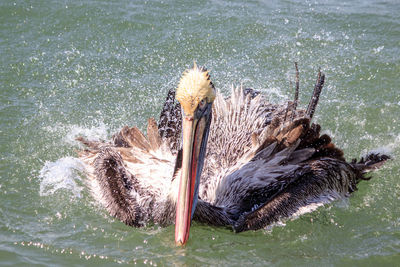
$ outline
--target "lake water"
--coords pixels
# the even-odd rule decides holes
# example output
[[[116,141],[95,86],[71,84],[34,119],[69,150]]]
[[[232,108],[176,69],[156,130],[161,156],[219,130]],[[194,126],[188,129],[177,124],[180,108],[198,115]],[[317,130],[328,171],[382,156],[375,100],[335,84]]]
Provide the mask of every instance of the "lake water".
[[[385,1],[353,1],[349,2],[325,1],[96,1],[1,1],[0,6],[0,193],[0,265],[107,266],[122,263],[160,266],[189,265],[257,266],[274,265],[344,265],[375,266],[400,265],[400,97],[400,4],[397,0]],[[361,156],[372,150],[385,151],[394,158],[373,175],[372,181],[360,183],[359,189],[350,199],[322,207],[313,212],[269,229],[235,234],[229,229],[213,227],[194,223],[188,245],[182,249],[174,246],[174,226],[163,228],[153,226],[142,229],[131,228],[112,218],[95,202],[84,185],[81,164],[76,158],[77,143],[74,138],[80,134],[93,139],[106,139],[125,125],[137,125],[143,130],[148,117],[158,117],[166,92],[177,85],[181,73],[193,64],[193,60],[209,68],[217,89],[227,94],[233,84],[258,89],[272,101],[279,102],[293,98],[294,60],[300,64],[300,100],[303,107],[307,104],[320,67],[326,75],[326,83],[315,119],[344,151],[347,159]]]

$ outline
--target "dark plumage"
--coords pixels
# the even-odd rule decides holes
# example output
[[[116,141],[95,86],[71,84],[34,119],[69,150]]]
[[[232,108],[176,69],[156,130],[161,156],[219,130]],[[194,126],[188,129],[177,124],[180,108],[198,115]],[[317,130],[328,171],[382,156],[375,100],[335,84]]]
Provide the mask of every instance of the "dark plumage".
[[[333,144],[331,138],[327,134],[320,135],[320,125],[311,123],[319,98],[325,78],[323,74],[319,73],[315,88],[307,110],[297,110],[298,92],[294,101],[279,105],[270,103],[258,92],[252,89],[233,89],[231,97],[225,100],[219,93],[214,100],[211,123],[203,169],[200,180],[199,199],[193,216],[194,220],[217,226],[232,226],[236,232],[259,229],[285,218],[301,213],[304,208],[310,205],[320,205],[342,197],[346,197],[357,189],[357,183],[368,178],[363,175],[367,171],[379,167],[390,157],[373,153],[359,161],[346,162],[342,151]],[[90,186],[94,195],[112,215],[129,225],[138,227],[150,222],[166,225],[174,222],[177,197],[178,178],[182,167],[181,135],[182,123],[181,106],[175,99],[175,91],[170,89],[163,107],[158,124],[150,118],[146,137],[136,128],[124,127],[119,133],[115,134],[110,143],[92,142],[79,138],[89,148],[80,153],[81,159],[86,163]]]

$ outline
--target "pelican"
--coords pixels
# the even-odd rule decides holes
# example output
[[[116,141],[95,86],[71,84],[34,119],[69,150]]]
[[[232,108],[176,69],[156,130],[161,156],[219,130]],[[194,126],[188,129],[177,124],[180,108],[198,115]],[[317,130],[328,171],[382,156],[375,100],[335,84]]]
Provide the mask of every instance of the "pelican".
[[[230,98],[224,98],[215,88],[206,69],[195,66],[185,71],[176,90],[169,90],[158,124],[153,118],[148,119],[147,136],[136,127],[124,127],[107,142],[87,140],[81,137],[77,138],[87,147],[78,154],[86,166],[87,182],[93,195],[110,214],[130,226],[140,227],[152,222],[163,226],[175,224],[175,243],[182,246],[188,241],[191,220],[217,226],[230,226],[237,232],[260,229],[286,218],[291,218],[310,205],[321,205],[347,196],[357,189],[357,182],[368,179],[364,173],[382,165],[389,157],[382,154],[372,154],[358,161],[346,162],[342,151],[334,145],[327,134],[320,135],[320,126],[311,122],[324,81],[324,75],[320,72],[311,100],[306,110],[297,110],[298,89],[294,100],[282,105],[269,103],[262,95],[251,89],[233,88]]]

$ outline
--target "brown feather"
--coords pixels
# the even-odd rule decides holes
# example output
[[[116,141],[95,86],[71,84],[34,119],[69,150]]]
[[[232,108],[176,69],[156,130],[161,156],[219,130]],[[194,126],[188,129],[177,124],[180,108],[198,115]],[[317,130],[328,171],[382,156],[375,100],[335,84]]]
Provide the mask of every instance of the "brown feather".
[[[136,127],[128,128],[130,127],[125,126],[120,132],[122,136],[127,143],[130,147],[136,147],[146,151],[149,151],[151,147],[148,141],[141,131]]]
[[[158,131],[158,127],[156,122],[154,118],[149,118],[148,123],[147,131],[147,135],[150,146],[153,151],[158,150],[161,145],[161,138]]]

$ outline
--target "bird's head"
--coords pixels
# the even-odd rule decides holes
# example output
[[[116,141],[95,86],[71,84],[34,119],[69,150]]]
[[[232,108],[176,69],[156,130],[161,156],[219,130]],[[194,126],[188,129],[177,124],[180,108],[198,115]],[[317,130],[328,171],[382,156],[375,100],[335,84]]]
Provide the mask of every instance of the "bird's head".
[[[194,67],[184,72],[176,91],[176,99],[180,102],[182,109],[182,164],[176,213],[175,236],[175,242],[179,245],[184,245],[187,241],[189,237],[189,231],[191,222],[197,202],[198,196],[198,191],[205,154],[212,113],[211,114],[212,104],[216,95],[214,86],[210,80],[209,72],[204,68],[198,68],[194,63]]]

